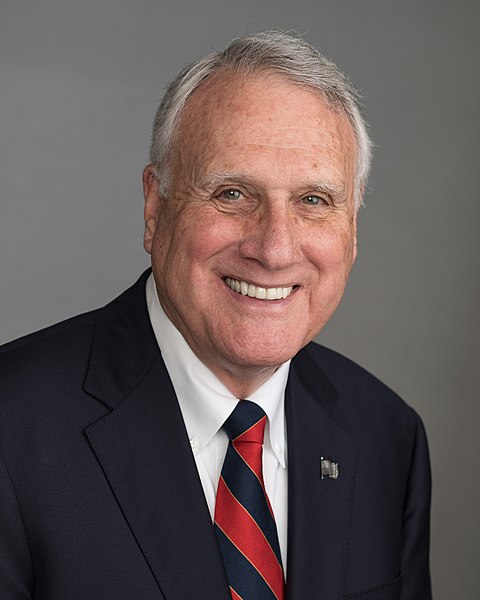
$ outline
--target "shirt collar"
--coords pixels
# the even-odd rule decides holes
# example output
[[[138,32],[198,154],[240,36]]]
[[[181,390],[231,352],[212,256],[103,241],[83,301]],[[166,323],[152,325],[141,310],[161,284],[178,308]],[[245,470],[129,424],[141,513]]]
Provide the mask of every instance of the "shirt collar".
[[[238,401],[216,376],[202,363],[191,349],[181,334],[165,314],[159,301],[152,273],[147,280],[146,287],[147,306],[153,330],[177,397],[193,451],[198,452],[210,442],[237,405]],[[247,399],[257,403],[265,412],[268,418],[267,433],[271,447],[280,465],[285,468],[286,441],[284,407],[284,394],[289,372],[290,360],[280,366],[274,374]]]

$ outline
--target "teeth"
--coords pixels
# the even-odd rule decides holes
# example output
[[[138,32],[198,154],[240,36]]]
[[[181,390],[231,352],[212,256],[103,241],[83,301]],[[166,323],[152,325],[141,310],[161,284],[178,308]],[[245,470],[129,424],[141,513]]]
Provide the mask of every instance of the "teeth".
[[[245,296],[247,295],[250,297],[263,300],[276,300],[286,298],[290,295],[293,289],[293,286],[285,287],[278,287],[266,288],[258,287],[243,281],[239,281],[226,276],[225,282],[232,290]]]

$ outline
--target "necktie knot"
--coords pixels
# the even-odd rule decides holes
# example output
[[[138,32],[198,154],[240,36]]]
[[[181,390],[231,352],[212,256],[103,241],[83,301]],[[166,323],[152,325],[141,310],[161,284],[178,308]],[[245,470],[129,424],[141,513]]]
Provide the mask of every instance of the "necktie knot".
[[[240,400],[236,407],[224,424],[223,428],[226,432],[230,440],[236,442],[251,442],[263,444],[266,416],[265,412],[256,403],[246,400]]]

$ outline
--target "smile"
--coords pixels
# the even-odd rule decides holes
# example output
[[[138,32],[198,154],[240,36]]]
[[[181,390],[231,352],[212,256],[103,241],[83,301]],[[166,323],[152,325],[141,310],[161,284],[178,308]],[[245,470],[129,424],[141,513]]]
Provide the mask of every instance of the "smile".
[[[234,291],[245,296],[262,300],[277,300],[286,298],[293,292],[293,286],[285,287],[280,287],[264,288],[242,281],[237,280],[229,277],[225,277],[224,280],[229,287]]]

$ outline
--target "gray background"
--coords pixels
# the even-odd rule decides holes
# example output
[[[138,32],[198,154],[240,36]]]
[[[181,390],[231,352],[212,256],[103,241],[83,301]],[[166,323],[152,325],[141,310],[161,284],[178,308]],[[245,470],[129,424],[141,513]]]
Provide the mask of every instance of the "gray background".
[[[468,600],[478,597],[479,569],[478,398],[478,276],[479,68],[478,3],[473,1],[296,1],[228,1],[212,0],[167,2],[144,0],[57,0],[2,2],[0,8],[0,341],[5,341],[104,303],[133,281],[149,262],[141,246],[142,222],[141,169],[146,162],[150,123],[166,82],[187,62],[225,44],[231,37],[270,28],[295,28],[337,62],[363,90],[376,149],[373,177],[360,219],[359,256],[342,306],[318,339],[355,359],[394,388],[422,415],[429,433],[434,475],[432,566],[436,600]]]

